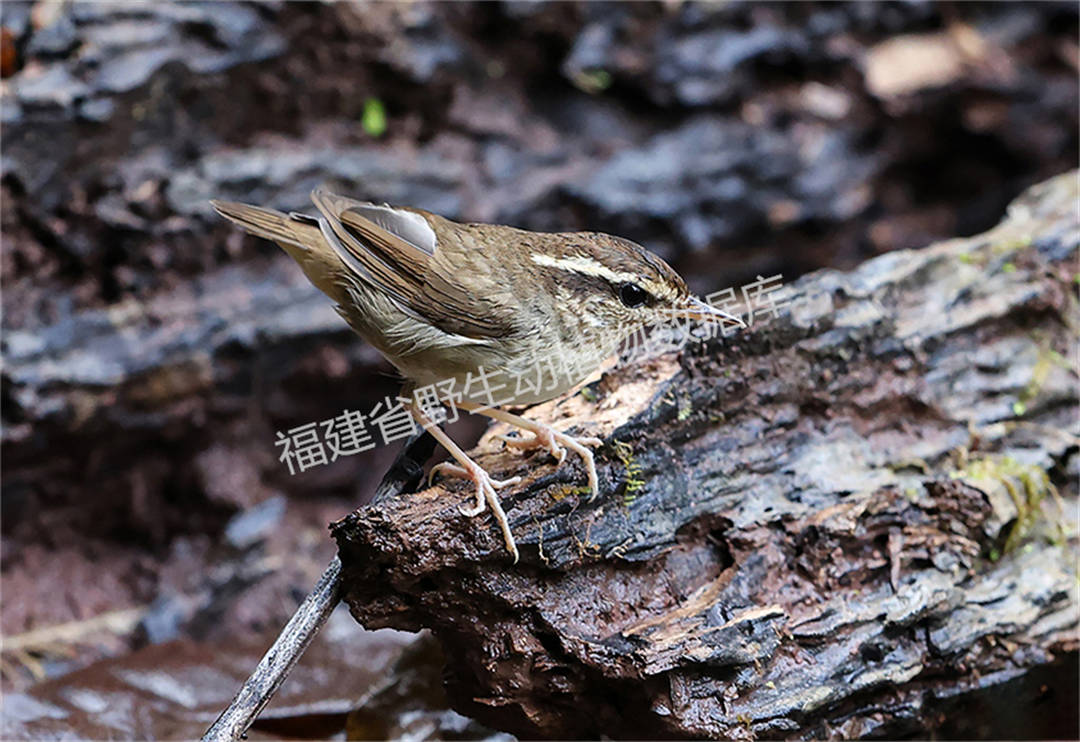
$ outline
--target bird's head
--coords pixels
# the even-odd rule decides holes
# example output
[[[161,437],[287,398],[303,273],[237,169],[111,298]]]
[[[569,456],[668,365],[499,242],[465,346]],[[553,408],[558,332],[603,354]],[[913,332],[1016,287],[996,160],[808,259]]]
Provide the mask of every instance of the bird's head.
[[[571,313],[590,334],[623,333],[619,340],[643,327],[687,319],[745,328],[741,319],[701,301],[692,295],[683,279],[663,260],[632,241],[602,233],[565,233],[552,236],[555,240],[543,249],[533,250],[529,258],[549,280],[563,304],[562,310]]]

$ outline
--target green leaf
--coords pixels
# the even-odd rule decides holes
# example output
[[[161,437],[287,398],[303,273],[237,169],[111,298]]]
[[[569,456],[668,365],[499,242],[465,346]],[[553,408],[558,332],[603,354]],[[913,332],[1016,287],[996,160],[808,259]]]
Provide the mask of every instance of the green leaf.
[[[600,68],[590,68],[590,69],[578,71],[573,74],[572,79],[573,84],[584,92],[594,95],[608,89],[612,85],[613,81],[611,74],[607,70]]]
[[[384,105],[378,98],[372,97],[368,97],[365,101],[362,116],[362,125],[366,133],[373,137],[379,138],[386,132],[387,126],[387,119]]]

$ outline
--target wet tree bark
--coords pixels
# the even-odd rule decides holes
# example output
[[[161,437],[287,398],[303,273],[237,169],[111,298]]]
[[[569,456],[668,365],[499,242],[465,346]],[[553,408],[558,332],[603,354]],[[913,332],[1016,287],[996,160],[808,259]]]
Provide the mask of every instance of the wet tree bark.
[[[1075,732],[1075,692],[1046,679],[1077,658],[1076,506],[1077,441],[1077,346],[1077,176],[1073,172],[1036,187],[1014,203],[1002,224],[986,234],[878,257],[850,273],[818,272],[798,281],[789,314],[738,336],[609,373],[581,394],[528,411],[534,417],[605,439],[600,458],[601,494],[591,502],[579,496],[583,473],[574,462],[557,469],[549,455],[503,452],[490,430],[477,446],[478,461],[498,477],[521,474],[526,480],[502,495],[523,559],[511,565],[489,514],[467,519],[457,511],[472,495],[458,482],[372,504],[334,525],[343,567],[344,598],[366,627],[431,628],[448,653],[448,687],[458,709],[490,725],[533,737],[893,737],[936,728],[957,736],[1010,736],[1011,710],[1045,695],[1047,713]],[[951,713],[960,703],[968,710],[965,727]]]

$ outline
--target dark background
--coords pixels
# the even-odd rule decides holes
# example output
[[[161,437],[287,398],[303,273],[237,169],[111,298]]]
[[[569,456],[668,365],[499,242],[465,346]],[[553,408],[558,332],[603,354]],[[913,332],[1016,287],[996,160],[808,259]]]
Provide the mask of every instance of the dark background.
[[[211,214],[208,198],[243,200],[288,209],[307,209],[309,189],[324,182],[363,199],[419,206],[459,220],[500,222],[538,230],[596,229],[628,236],[663,255],[703,294],[781,272],[786,280],[822,267],[848,268],[877,254],[986,230],[1022,189],[1077,163],[1077,5],[1073,3],[751,3],[231,4],[2,3],[2,22],[3,598],[0,631],[6,638],[76,621],[78,639],[45,641],[4,659],[4,687],[9,690],[150,644],[176,639],[226,643],[276,630],[334,552],[324,526],[362,502],[395,453],[386,448],[290,477],[273,444],[274,432],[371,405],[397,389],[388,365],[353,336],[276,246],[243,235]],[[108,628],[93,623],[102,614],[118,617]]]

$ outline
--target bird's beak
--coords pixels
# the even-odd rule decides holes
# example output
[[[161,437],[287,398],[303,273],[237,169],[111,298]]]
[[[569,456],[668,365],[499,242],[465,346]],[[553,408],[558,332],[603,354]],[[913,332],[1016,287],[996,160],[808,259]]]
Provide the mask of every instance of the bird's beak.
[[[717,323],[736,328],[745,328],[746,324],[738,317],[701,301],[695,297],[690,296],[682,306],[674,311],[673,316],[677,318],[684,318],[709,323]]]

